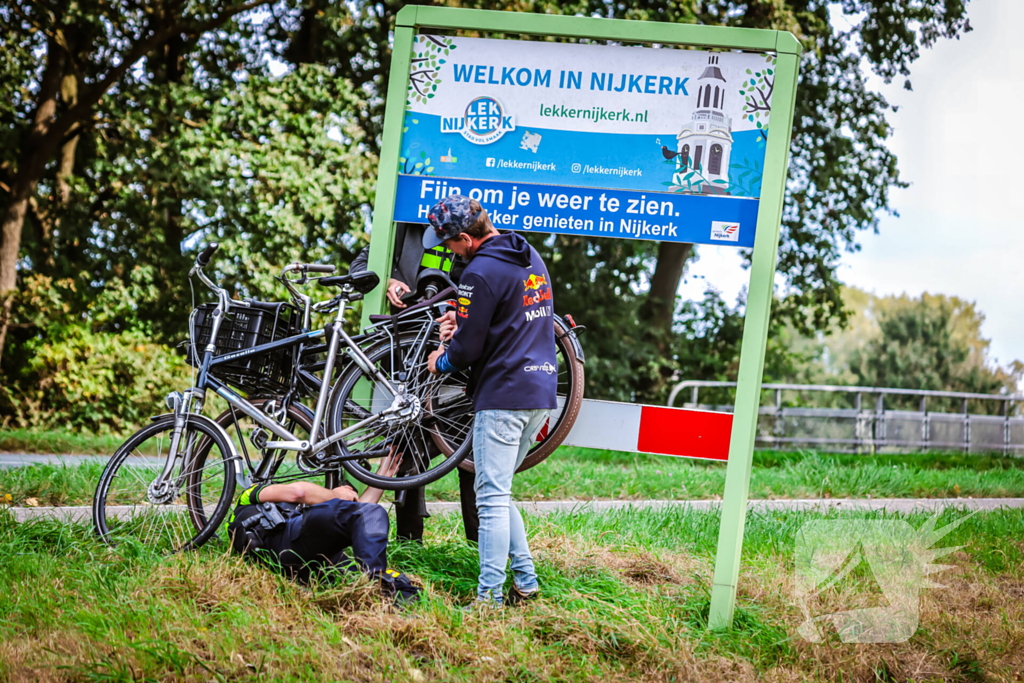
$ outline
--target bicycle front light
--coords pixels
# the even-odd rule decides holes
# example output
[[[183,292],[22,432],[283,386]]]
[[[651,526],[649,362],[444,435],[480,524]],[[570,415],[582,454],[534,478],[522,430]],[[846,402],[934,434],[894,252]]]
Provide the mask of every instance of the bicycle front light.
[[[176,413],[183,400],[183,397],[181,393],[177,391],[173,391],[165,397],[165,402],[167,406],[171,411]]]

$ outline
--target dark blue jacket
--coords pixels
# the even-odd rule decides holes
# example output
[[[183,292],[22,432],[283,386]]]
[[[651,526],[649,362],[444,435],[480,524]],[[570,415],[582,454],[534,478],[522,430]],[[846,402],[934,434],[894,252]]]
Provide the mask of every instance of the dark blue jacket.
[[[469,391],[473,395],[474,411],[501,410],[556,409],[557,364],[554,332],[552,291],[548,272],[538,253],[516,232],[492,237],[483,242],[461,276],[457,313],[458,328],[438,366],[470,371]]]

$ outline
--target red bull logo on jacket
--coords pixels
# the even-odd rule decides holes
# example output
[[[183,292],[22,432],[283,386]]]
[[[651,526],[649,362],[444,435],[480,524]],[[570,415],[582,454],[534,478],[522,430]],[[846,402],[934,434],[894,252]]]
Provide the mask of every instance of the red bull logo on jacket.
[[[525,307],[534,305],[546,301],[550,301],[552,298],[552,294],[550,288],[546,290],[532,295],[528,294],[524,295],[523,300],[523,306]]]
[[[540,287],[548,284],[546,275],[531,274],[529,278],[523,281],[526,290],[534,289],[535,290]]]

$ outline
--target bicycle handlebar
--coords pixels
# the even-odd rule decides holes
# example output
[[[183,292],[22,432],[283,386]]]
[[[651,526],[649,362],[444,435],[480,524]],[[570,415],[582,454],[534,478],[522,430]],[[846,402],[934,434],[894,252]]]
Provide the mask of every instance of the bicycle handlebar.
[[[206,246],[204,250],[196,257],[196,264],[201,267],[204,267],[208,265],[213,254],[219,247],[219,243],[213,242]]]
[[[251,307],[249,301],[238,301],[232,300],[224,289],[220,287],[215,283],[203,272],[203,268],[209,264],[212,256],[219,247],[218,243],[214,242],[207,245],[197,257],[195,263],[188,276],[197,275],[202,283],[217,295],[220,302],[225,312],[231,306]]]
[[[297,284],[305,284],[305,274],[310,273],[318,273],[331,274],[336,271],[336,267],[332,265],[312,264],[293,262],[282,269],[281,278],[288,279],[284,276],[291,272],[298,272],[302,274],[301,282],[297,281]]]

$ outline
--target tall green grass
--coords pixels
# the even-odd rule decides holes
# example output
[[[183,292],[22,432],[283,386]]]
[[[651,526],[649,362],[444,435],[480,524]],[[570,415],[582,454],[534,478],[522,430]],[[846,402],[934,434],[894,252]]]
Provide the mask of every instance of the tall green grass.
[[[16,525],[7,512],[0,516],[0,680],[405,680],[502,681],[751,680],[871,680],[878,671],[889,671],[892,679],[914,681],[913,662],[927,661],[933,679],[962,680],[972,671],[995,678],[1011,676],[1021,638],[1020,606],[999,603],[998,587],[1020,585],[1024,512],[1005,511],[975,515],[942,542],[965,547],[954,560],[971,577],[931,596],[957,617],[943,620],[932,605],[912,642],[891,646],[808,645],[794,635],[795,613],[780,587],[792,570],[793,536],[803,523],[822,516],[797,512],[752,514],[748,520],[735,628],[723,633],[706,633],[711,563],[717,538],[718,514],[679,510],[560,514],[527,520],[543,589],[542,599],[521,610],[469,614],[460,609],[475,593],[477,550],[465,542],[457,514],[429,520],[426,544],[392,544],[391,564],[417,577],[428,588],[425,602],[404,615],[389,612],[361,580],[305,589],[229,555],[216,543],[190,555],[165,556],[129,542],[110,549],[95,540],[86,526],[42,521]],[[993,589],[968,599],[956,591],[990,582]],[[916,528],[926,520],[925,515],[904,517]],[[945,512],[938,524],[948,523],[962,513]]]

